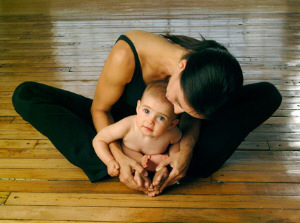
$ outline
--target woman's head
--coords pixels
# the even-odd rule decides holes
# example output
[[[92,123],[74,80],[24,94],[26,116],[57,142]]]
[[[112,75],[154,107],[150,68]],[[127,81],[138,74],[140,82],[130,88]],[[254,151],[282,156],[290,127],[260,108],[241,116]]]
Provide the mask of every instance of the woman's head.
[[[243,85],[243,76],[241,68],[238,62],[227,50],[211,48],[207,48],[199,52],[192,52],[186,56],[187,62],[186,67],[183,71],[180,79],[181,87],[184,92],[185,97],[188,102],[199,114],[203,114],[208,119],[212,118],[218,111]]]
[[[212,119],[225,103],[243,86],[243,76],[241,68],[237,60],[228,52],[226,48],[215,41],[211,40],[206,40],[204,39],[201,41],[193,39],[193,47],[189,46],[188,47],[193,50],[183,58],[184,66],[180,75],[178,89],[183,91],[184,98],[189,105],[193,108],[194,115],[196,118],[195,112],[207,119]],[[188,45],[181,44],[178,40],[177,43],[185,47]],[[171,76],[171,85],[173,84]],[[189,113],[191,112],[182,109]],[[176,81],[174,77],[173,82]],[[175,110],[176,112],[176,107],[174,104]]]

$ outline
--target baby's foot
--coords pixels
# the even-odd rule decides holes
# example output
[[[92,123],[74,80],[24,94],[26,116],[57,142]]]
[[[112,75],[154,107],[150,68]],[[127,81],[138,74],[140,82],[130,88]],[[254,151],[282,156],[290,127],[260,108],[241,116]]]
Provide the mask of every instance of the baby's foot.
[[[144,168],[149,171],[153,171],[154,172],[156,168],[159,164],[159,163],[168,158],[168,155],[164,154],[157,154],[155,155],[144,155],[141,159],[141,163],[143,167]]]
[[[160,193],[160,189],[161,187],[168,178],[169,174],[167,167],[164,167],[157,172],[156,172],[153,178],[153,182],[152,183],[151,188],[148,193],[149,196],[155,196],[159,194]]]
[[[150,161],[151,155],[144,155],[141,159],[141,164],[143,168],[147,169],[148,163],[149,159]]]

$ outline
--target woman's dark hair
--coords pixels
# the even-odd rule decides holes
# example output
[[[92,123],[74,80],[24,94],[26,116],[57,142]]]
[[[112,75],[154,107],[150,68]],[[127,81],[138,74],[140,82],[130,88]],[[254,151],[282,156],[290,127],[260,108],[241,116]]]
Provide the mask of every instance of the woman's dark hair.
[[[164,37],[192,51],[186,55],[185,55],[183,59],[187,59],[187,64],[185,69],[181,75],[181,85],[188,103],[200,114],[204,115],[206,119],[212,119],[218,112],[228,101],[233,95],[237,94],[242,87],[243,83],[243,74],[239,62],[228,51],[224,46],[213,40],[207,40],[202,37],[202,41],[186,36],[164,35]]]

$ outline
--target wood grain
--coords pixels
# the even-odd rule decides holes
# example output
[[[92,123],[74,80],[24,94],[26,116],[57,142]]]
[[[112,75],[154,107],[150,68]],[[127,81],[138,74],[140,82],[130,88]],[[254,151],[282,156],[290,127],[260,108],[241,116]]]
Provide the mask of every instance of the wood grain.
[[[299,222],[300,216],[300,60],[299,52],[300,10],[300,2],[295,0],[224,1],[198,0],[183,1],[95,0],[80,1],[76,0],[53,1],[41,0],[0,0],[0,205],[0,223],[57,223],[126,222],[266,222]],[[159,34],[168,33],[180,35],[186,35],[198,38],[202,35],[207,39],[215,39],[228,48],[241,64],[246,84],[266,81],[274,84],[279,90],[283,97],[282,105],[269,119],[247,136],[238,149],[219,171],[205,179],[193,176],[188,176],[181,180],[180,184],[167,188],[162,195],[151,198],[120,183],[118,178],[107,178],[100,182],[90,183],[83,171],[69,163],[55,148],[50,141],[36,130],[16,113],[11,102],[14,89],[23,81],[35,81],[78,93],[90,98],[94,97],[95,88],[102,68],[111,48],[120,34],[135,29],[140,29]]]

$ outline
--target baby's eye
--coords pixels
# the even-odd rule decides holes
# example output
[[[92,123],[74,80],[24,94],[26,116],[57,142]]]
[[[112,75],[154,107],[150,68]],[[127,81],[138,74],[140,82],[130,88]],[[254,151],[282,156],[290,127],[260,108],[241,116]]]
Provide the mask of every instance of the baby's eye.
[[[158,120],[160,121],[164,121],[165,119],[166,118],[162,116],[158,116]]]
[[[144,109],[144,111],[143,109],[144,113],[148,114],[149,113],[150,113],[149,109]]]

